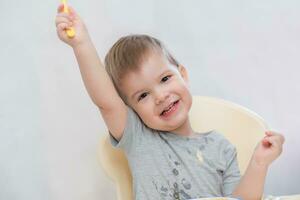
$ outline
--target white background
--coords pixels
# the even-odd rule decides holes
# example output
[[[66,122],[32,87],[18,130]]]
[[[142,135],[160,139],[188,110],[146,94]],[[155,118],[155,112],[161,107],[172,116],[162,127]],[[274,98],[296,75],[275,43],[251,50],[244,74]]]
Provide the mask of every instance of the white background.
[[[295,0],[280,1],[276,0],[230,1],[212,0],[208,1],[194,0],[179,1],[173,0],[132,1],[118,0],[73,0],[69,2],[80,14],[85,21],[99,54],[103,58],[111,45],[121,36],[130,33],[145,33],[153,35],[163,41],[180,62],[188,68],[190,74],[192,94],[214,96],[232,101],[247,107],[262,116],[272,128],[285,134],[286,142],[281,157],[273,163],[269,170],[265,187],[265,194],[280,195],[300,193],[300,159],[299,152],[300,138],[299,134],[300,124],[300,87],[299,82],[300,68],[300,2]],[[54,22],[58,0],[37,0],[18,1],[0,0],[0,6],[0,199],[11,200],[78,200],[115,199],[115,190],[112,183],[103,173],[98,163],[96,151],[100,136],[105,133],[105,126],[97,109],[92,103],[84,88],[76,61],[71,48],[57,39]]]

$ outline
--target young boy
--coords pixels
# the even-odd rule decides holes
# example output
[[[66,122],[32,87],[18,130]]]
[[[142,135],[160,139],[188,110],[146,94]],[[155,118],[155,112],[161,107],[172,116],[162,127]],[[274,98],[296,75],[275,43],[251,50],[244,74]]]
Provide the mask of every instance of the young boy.
[[[266,136],[257,146],[245,174],[241,180],[238,167],[235,148],[221,135],[214,131],[203,134],[195,133],[190,124],[188,115],[192,102],[192,97],[188,85],[188,74],[184,66],[178,63],[158,39],[145,35],[131,35],[122,38],[115,43],[108,53],[105,59],[105,70],[89,37],[88,32],[83,22],[71,7],[70,15],[62,12],[64,6],[60,4],[56,18],[57,33],[60,39],[72,47],[78,62],[85,86],[92,100],[99,108],[111,135],[112,144],[123,149],[127,156],[133,177],[133,184],[135,199],[141,200],[148,199],[187,199],[218,196],[229,196],[238,197],[244,200],[256,200],[261,199],[268,166],[280,155],[284,139],[282,135],[270,131],[266,132]],[[77,34],[72,38],[67,37],[65,30],[72,26]]]

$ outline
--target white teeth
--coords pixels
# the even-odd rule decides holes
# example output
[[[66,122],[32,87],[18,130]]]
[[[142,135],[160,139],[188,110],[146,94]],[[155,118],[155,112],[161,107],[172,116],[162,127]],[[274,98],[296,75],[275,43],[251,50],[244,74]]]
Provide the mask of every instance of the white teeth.
[[[175,102],[171,104],[168,108],[164,110],[161,114],[162,115],[168,112],[174,105],[177,101],[175,101]]]
[[[170,105],[166,110],[167,112],[174,104],[174,103]]]
[[[174,104],[173,102],[168,108],[163,111],[168,111]]]

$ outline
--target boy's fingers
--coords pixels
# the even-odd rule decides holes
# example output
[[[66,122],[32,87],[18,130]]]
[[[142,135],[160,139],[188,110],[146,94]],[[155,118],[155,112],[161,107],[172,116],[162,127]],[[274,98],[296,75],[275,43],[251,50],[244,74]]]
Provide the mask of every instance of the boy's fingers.
[[[78,15],[77,14],[75,10],[72,6],[68,6],[68,7],[70,14],[74,15]]]
[[[267,131],[264,133],[268,136],[271,136],[275,134],[275,132],[271,131]]]
[[[67,5],[69,13],[73,15],[77,15],[76,11],[75,10],[72,6]],[[57,9],[58,14],[59,13],[66,13],[62,11],[64,11],[64,4],[60,4]]]
[[[271,144],[265,137],[262,141],[262,144],[265,146],[269,147]]]
[[[77,13],[72,6],[69,6],[69,12],[72,18],[75,19],[80,19],[80,17]]]
[[[265,137],[272,137],[277,138],[275,139],[280,141],[278,142],[284,143],[285,139],[283,135],[279,133],[272,131],[266,131],[266,135],[268,135]]]
[[[284,144],[285,140],[285,138],[282,134],[281,136]]]
[[[265,138],[273,147],[279,149],[281,152],[282,150],[282,143],[278,137],[272,136],[273,137],[269,137]]]
[[[71,26],[72,25],[72,21],[71,21],[68,19],[64,17],[57,17],[55,21],[56,26],[61,23],[66,23],[70,25]]]
[[[57,9],[58,14],[59,13],[63,12],[64,5],[62,4],[60,4]]]
[[[277,143],[282,144],[284,141],[284,137],[281,135],[273,135],[271,136],[266,136],[265,139],[267,139],[269,141],[276,141]]]
[[[285,139],[283,135],[277,134],[279,135],[274,136],[275,140],[276,140],[282,144],[285,142]]]
[[[69,16],[65,15],[58,15],[55,20],[56,27],[59,23],[64,23],[62,22],[67,23],[70,25],[68,26],[72,26],[73,22],[72,18],[71,20]],[[60,13],[63,14],[67,14],[65,13]]]
[[[79,17],[75,10],[70,6],[68,6],[68,12],[63,12],[64,8],[64,5],[63,4],[59,5],[59,6],[57,10],[58,13],[57,16],[62,16],[67,17],[71,20],[73,20],[79,18]]]
[[[69,18],[67,19],[72,20],[72,18],[69,13],[66,13],[63,12],[59,13],[55,16],[60,17]]]
[[[64,17],[56,17],[55,22],[56,26],[57,25],[60,23],[65,22],[66,23],[70,21],[66,18]]]
[[[60,23],[59,25],[58,23],[57,29],[59,33],[62,33],[63,32],[69,27],[67,23]]]

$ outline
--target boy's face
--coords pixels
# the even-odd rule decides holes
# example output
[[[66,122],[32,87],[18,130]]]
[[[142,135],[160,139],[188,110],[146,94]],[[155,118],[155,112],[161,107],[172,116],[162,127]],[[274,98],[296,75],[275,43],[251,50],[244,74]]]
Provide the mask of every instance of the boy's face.
[[[192,98],[188,86],[188,76],[184,67],[182,66],[177,67],[169,63],[169,61],[164,56],[157,53],[151,53],[145,60],[140,67],[138,71],[130,72],[124,76],[120,90],[126,96],[127,104],[133,108],[148,127],[156,130],[177,132],[182,129],[188,122],[188,115],[192,102]]]

